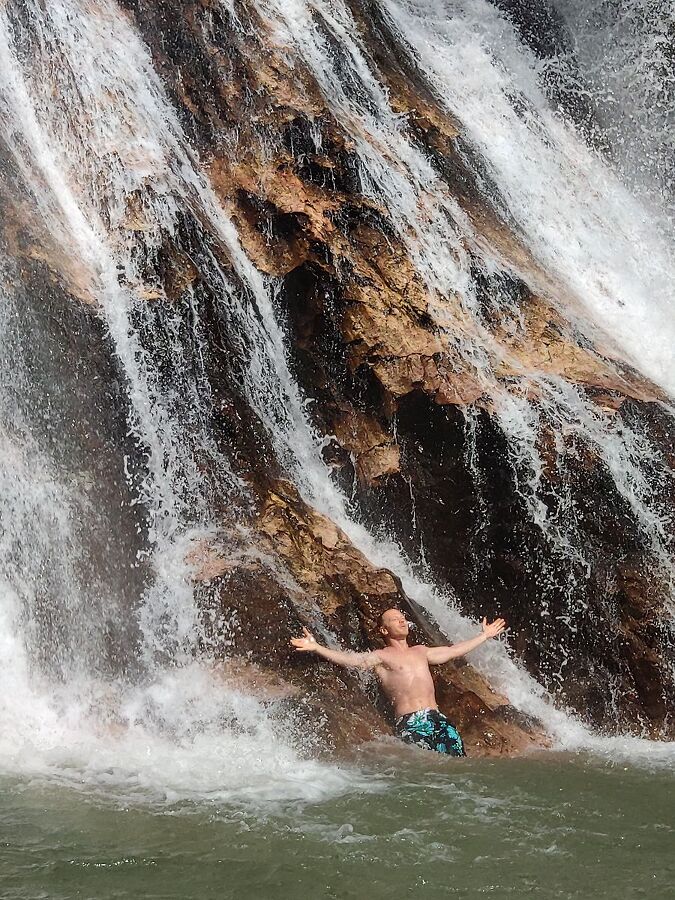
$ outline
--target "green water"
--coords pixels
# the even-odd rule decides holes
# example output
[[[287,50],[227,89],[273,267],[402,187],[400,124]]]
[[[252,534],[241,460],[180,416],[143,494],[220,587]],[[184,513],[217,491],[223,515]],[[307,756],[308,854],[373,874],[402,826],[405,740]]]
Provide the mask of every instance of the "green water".
[[[152,898],[159,900],[272,898],[358,900],[398,897],[576,898],[580,900],[675,897],[675,774],[552,754],[534,759],[486,761],[449,761],[419,753],[409,760],[390,756],[375,764],[366,762],[366,775],[377,790],[357,788],[337,798],[313,805],[286,802],[284,806],[258,801],[255,809],[217,806],[205,800],[177,806],[133,806],[88,791],[14,779],[0,781],[0,879],[2,900]]]

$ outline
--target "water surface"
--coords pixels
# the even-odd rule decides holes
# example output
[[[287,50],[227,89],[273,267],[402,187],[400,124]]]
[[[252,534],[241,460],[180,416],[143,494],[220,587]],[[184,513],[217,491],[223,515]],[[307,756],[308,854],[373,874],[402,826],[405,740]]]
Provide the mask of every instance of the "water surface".
[[[154,799],[129,805],[120,791],[58,785],[51,781],[3,780],[0,784],[0,873],[3,900],[149,898],[176,900],[222,898],[322,898],[449,897],[622,898],[671,898],[675,879],[675,774],[669,769],[654,770],[581,756],[554,754],[529,759],[445,761],[435,756],[385,747],[367,754],[353,789],[323,802],[255,800],[254,806],[199,800],[177,804]]]

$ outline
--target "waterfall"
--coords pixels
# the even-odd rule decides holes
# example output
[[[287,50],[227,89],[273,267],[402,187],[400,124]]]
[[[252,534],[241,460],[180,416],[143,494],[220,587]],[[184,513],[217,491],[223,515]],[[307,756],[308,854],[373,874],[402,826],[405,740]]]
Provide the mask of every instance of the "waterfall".
[[[245,487],[212,442],[208,427],[208,385],[199,370],[190,379],[178,322],[169,315],[158,324],[148,303],[150,289],[144,264],[166,234],[174,234],[179,210],[212,226],[248,278],[242,301],[205,242],[203,266],[220,293],[225,315],[236,315],[242,341],[252,341],[250,371],[264,378],[269,359],[256,360],[275,340],[260,331],[260,316],[246,307],[247,290],[270,299],[265,284],[239,250],[235,233],[196,166],[144,48],[113,3],[89,4],[77,0],[44,7],[38,2],[0,10],[0,120],[13,164],[51,235],[62,235],[59,251],[84,265],[124,378],[132,434],[140,449],[145,476],[136,490],[148,516],[146,548],[150,573],[136,613],[144,678],[103,683],[81,658],[96,649],[90,637],[72,638],[64,682],[51,687],[35,668],[42,648],[31,637],[32,624],[40,621],[39,593],[44,590],[44,560],[12,559],[24,528],[34,531],[47,559],[62,558],[63,580],[52,585],[57,594],[72,595],[75,587],[82,601],[69,603],[82,616],[89,613],[91,584],[67,580],[76,556],[88,557],[92,548],[69,543],[72,498],[44,462],[44,485],[18,475],[15,461],[2,475],[13,487],[2,499],[8,506],[3,521],[7,554],[5,578],[24,581],[21,597],[11,582],[2,597],[8,630],[2,665],[18,688],[3,705],[3,766],[49,772],[67,780],[82,765],[94,786],[114,772],[123,792],[145,791],[174,799],[212,793],[215,797],[275,796],[320,796],[343,783],[344,777],[301,761],[257,700],[223,684],[191,660],[200,633],[186,555],[195,541],[211,535],[213,493],[244,519],[249,505]],[[217,485],[207,485],[196,463],[196,449],[216,456]],[[125,226],[131,197],[141,224],[134,230]],[[193,775],[186,775],[181,747],[188,744],[193,755]],[[197,299],[191,340],[200,341]],[[59,634],[42,650],[46,655],[61,647]],[[117,747],[109,744],[121,722],[126,725]],[[7,404],[22,386],[12,381]],[[31,47],[32,67],[20,58]],[[160,370],[168,349],[169,373]]]
[[[589,318],[578,323],[591,332],[604,329],[615,338],[626,335],[625,351],[666,388],[671,377],[672,319],[672,263],[658,235],[636,230],[642,217],[633,200],[563,124],[556,121],[512,46],[508,59],[538,103],[531,122],[521,122],[511,100],[500,60],[491,59],[476,23],[495,27],[496,14],[488,4],[471,16],[462,8],[439,6],[437,32],[428,11],[412,11],[393,5],[384,7],[395,23],[403,46],[415,38],[428,56],[416,58],[419,64],[440,67],[444,60],[452,61],[452,70],[422,69],[452,113],[474,128],[483,121],[485,134],[471,133],[486,160],[494,166],[496,181],[509,203],[509,213],[520,221],[533,248],[541,247],[542,260],[588,305]],[[495,369],[508,356],[482,325],[465,245],[480,253],[471,225],[392,110],[356,38],[359,30],[345,5],[261,0],[259,7],[274,30],[276,39],[294,48],[311,71],[327,101],[357,145],[363,190],[376,201],[384,202],[418,266],[440,300],[458,291],[470,316],[460,350],[476,367],[495,404],[501,425],[510,434],[514,457],[534,473],[542,461],[534,459],[540,414],[529,402],[507,395],[495,376]],[[563,402],[559,387],[534,371],[530,375],[541,390],[553,416],[565,421],[584,419],[598,426],[582,430],[586,439],[596,447],[613,428],[611,418],[569,390]],[[653,513],[640,508],[639,493],[620,471],[640,472],[642,456],[657,453],[628,433],[625,447],[603,455],[616,476],[616,486],[651,532]],[[636,326],[646,316],[649,336],[643,340],[655,354],[653,366],[640,347],[629,344],[645,331]],[[506,137],[517,133],[523,157],[511,152]],[[591,183],[612,185],[608,201]],[[612,277],[593,294],[598,272]],[[324,32],[345,52],[339,62]],[[531,499],[534,516],[541,507],[535,491]],[[610,248],[605,238],[608,227],[617,243]],[[558,189],[551,191],[546,179],[557,177]],[[549,210],[555,199],[569,206]],[[494,123],[502,123],[503,135],[494,132]],[[657,285],[649,281],[652,271],[660,278]],[[589,254],[582,265],[577,252]],[[551,163],[540,176],[543,160]],[[467,75],[480,64],[479,75]],[[634,438],[637,453],[628,449]],[[506,171],[519,162],[520,170]],[[616,303],[612,313],[605,304]],[[528,479],[536,486],[536,473]],[[444,27],[457,31],[448,36]]]
[[[623,177],[648,203],[651,217],[662,210],[667,217],[662,226],[672,229],[675,216],[674,125],[675,67],[673,63],[672,44],[675,27],[675,10],[667,0],[618,0],[600,5],[579,0],[563,0],[556,4],[573,37],[577,59],[585,82],[595,98],[602,127],[609,140],[613,158]]]
[[[201,631],[187,556],[191,547],[219,532],[218,509],[244,525],[253,505],[250,488],[214,435],[209,336],[202,294],[188,286],[189,318],[170,307],[155,262],[166,242],[183,251],[208,287],[233,349],[232,373],[271,443],[281,470],[309,504],[333,519],[374,564],[389,568],[453,639],[465,637],[475,625],[459,612],[457,599],[436,588],[420,560],[410,560],[386,533],[365,528],[354,505],[339,490],[321,456],[322,441],[288,362],[277,280],[256,270],[185,132],[139,35],[113,0],[10,0],[0,8],[0,147],[39,229],[55,243],[64,266],[78,272],[84,291],[102,322],[119,377],[138,471],[131,479],[132,502],[116,484],[113,501],[135,503],[139,534],[128,580],[95,583],[91,540],[76,521],[99,522],[97,503],[112,504],[80,471],[69,471],[54,448],[68,436],[46,437],[24,410],[37,401],[32,373],[13,365],[12,328],[3,339],[0,431],[2,679],[13,688],[3,700],[0,762],[13,771],[25,768],[77,782],[81,771],[97,787],[118,779],[127,797],[149,791],[169,798],[322,797],[357,777],[306,759],[303,747],[279,734],[279,722],[256,698],[218,683],[194,658]],[[601,338],[666,390],[671,390],[672,319],[667,316],[673,262],[645,212],[603,162],[549,111],[513,32],[489,5],[436,4],[433,11],[384,0],[379,11],[447,109],[464,124],[500,190],[501,202],[539,264],[566,297],[578,328]],[[554,423],[595,449],[638,522],[658,568],[671,566],[666,516],[658,497],[666,466],[647,437],[594,406],[571,384],[533,371],[525,374],[541,400],[505,388],[497,373],[510,351],[491,334],[480,312],[472,268],[476,258],[487,272],[498,263],[393,108],[347,6],[314,0],[257,0],[251,6],[280,43],[311,75],[356,150],[362,192],[384,206],[432,296],[435,318],[447,341],[465,358],[494,404],[528,510],[562,559],[580,556],[571,498],[561,495],[557,521],[542,510],[537,434],[543,422]],[[519,707],[540,716],[562,744],[609,746],[552,705],[546,693],[498,644],[480,651],[476,665]],[[102,672],[97,664],[112,609],[131,620],[123,643],[138,665],[135,675]],[[20,305],[20,278],[9,259],[3,267],[3,316],[9,322]],[[461,328],[446,320],[450,295],[462,301]],[[18,342],[46,340],[43,332],[18,325]],[[130,725],[112,749],[108,745],[121,720]],[[60,614],[60,628],[45,628],[45,614]],[[558,464],[564,472],[566,447],[560,446]],[[507,71],[517,73],[518,85],[507,83]]]
[[[579,328],[592,335],[601,331],[621,341],[624,353],[665,387],[671,387],[672,307],[672,259],[659,234],[651,230],[646,215],[610,171],[549,108],[512,28],[489,4],[440,3],[422,8],[392,1],[377,5],[437,96],[466,127],[501,192],[502,201],[547,271],[568,289],[569,308]],[[626,500],[651,545],[655,565],[671,581],[673,568],[665,487],[672,475],[659,450],[642,435],[589,401],[571,384],[530,371],[525,385],[537,387],[538,402],[528,398],[527,390],[507,392],[495,373],[510,351],[495,340],[481,321],[467,246],[490,272],[495,261],[485,254],[470,222],[390,104],[348,5],[311,0],[257,0],[256,6],[278,44],[291,51],[310,72],[325,99],[356,147],[362,191],[375,202],[384,202],[397,231],[437,299],[439,327],[443,327],[444,299],[458,292],[467,315],[458,339],[456,321],[448,325],[447,338],[474,367],[495,406],[495,415],[508,440],[509,455],[531,517],[548,537],[552,553],[569,564],[569,617],[575,617],[575,565],[588,566],[577,527],[577,514],[564,475],[571,447],[560,441],[557,463],[562,476],[557,515],[549,512],[542,500],[543,458],[537,441],[543,424],[551,423],[558,434],[577,437],[600,454],[620,495]],[[333,504],[327,510],[369,558],[402,576],[405,589],[453,635],[466,634],[466,626],[454,611],[453,598],[440,596],[392,543],[361,530],[345,506]],[[511,669],[498,682],[510,697],[519,675]],[[516,92],[523,95],[527,116],[513,98]],[[484,670],[494,679],[497,671],[488,664]],[[316,504],[319,498],[309,490],[308,499]]]
[[[672,252],[658,227],[604,164],[582,143],[569,125],[550,110],[522,48],[511,29],[488,2],[474,4],[439,2],[423,9],[417,3],[391,1],[383,4],[388,19],[448,109],[460,119],[490,170],[504,201],[537,258],[570,290],[586,322],[612,336],[635,366],[673,392],[671,359],[673,331]]]

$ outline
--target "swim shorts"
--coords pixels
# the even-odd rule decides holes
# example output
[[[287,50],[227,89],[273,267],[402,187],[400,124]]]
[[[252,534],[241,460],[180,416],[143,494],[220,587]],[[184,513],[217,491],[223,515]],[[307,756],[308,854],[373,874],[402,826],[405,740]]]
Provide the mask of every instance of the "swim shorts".
[[[426,749],[457,757],[462,757],[466,756],[462,739],[456,729],[438,709],[426,708],[407,714],[396,719],[395,726],[397,735],[405,742],[417,745]]]

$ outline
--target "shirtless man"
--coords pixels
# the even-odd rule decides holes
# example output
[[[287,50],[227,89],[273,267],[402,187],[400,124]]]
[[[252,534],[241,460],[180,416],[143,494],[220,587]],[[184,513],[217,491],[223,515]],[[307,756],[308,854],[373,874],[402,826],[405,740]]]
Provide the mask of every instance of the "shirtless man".
[[[437,665],[462,656],[504,631],[506,624],[500,617],[490,624],[483,618],[481,633],[475,637],[450,646],[430,647],[408,644],[409,623],[399,609],[389,609],[380,616],[380,631],[387,645],[384,649],[364,652],[336,651],[320,645],[305,627],[303,637],[290,639],[296,651],[313,653],[338,665],[374,671],[384,692],[394,707],[396,734],[406,742],[453,756],[465,756],[462,739],[456,729],[438,709],[430,665]]]

